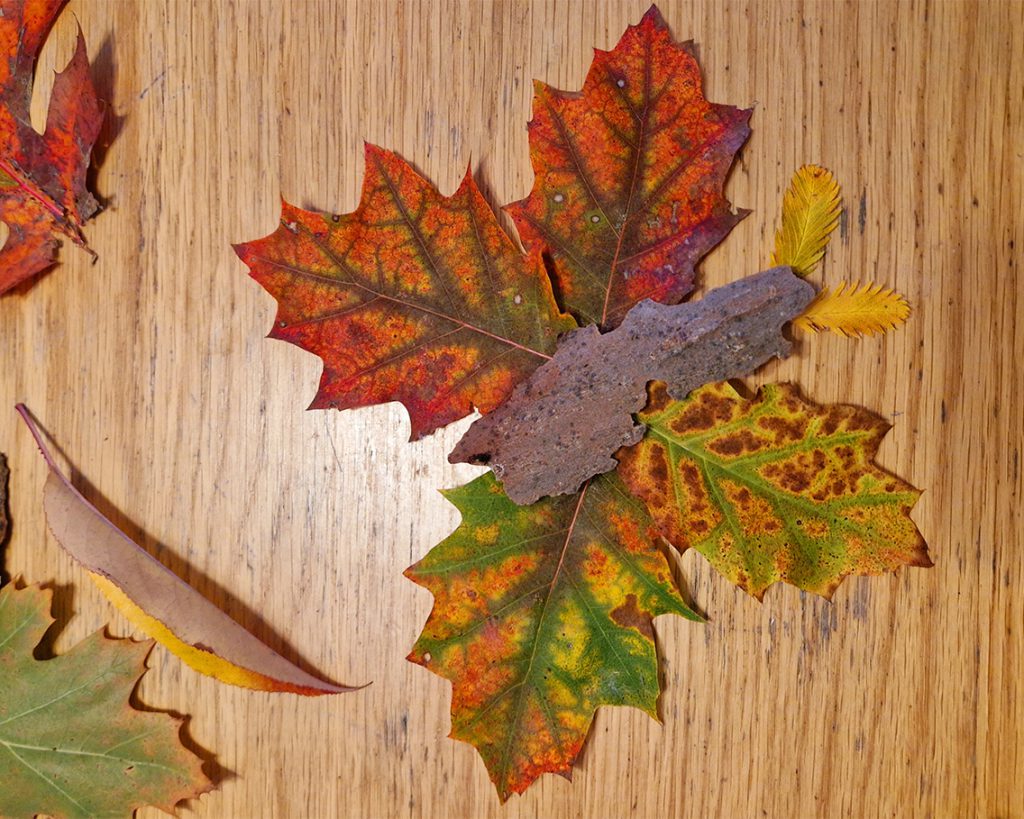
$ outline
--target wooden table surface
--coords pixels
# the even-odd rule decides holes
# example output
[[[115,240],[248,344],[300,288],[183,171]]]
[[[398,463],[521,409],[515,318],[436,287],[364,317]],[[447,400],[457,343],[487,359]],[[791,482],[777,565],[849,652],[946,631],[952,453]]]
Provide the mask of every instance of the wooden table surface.
[[[818,336],[753,380],[796,379],[815,400],[859,403],[893,420],[879,461],[925,491],[913,515],[929,543],[936,567],[844,582],[831,603],[777,586],[758,604],[688,554],[680,561],[689,591],[709,625],[662,617],[656,624],[665,667],[661,726],[636,710],[602,709],[572,782],[549,776],[502,808],[473,748],[448,739],[450,685],[404,659],[431,608],[431,596],[400,573],[455,527],[458,515],[436,490],[465,482],[479,470],[451,467],[444,458],[469,421],[410,445],[407,414],[397,404],[343,413],[304,410],[316,391],[320,361],[294,347],[265,339],[275,308],[230,248],[275,229],[281,195],[300,205],[338,212],[354,209],[362,176],[362,139],[396,149],[450,193],[469,162],[496,203],[523,197],[531,183],[526,130],[534,78],[571,90],[581,86],[594,46],[610,49],[646,2],[226,2],[72,0],[44,50],[37,110],[42,116],[53,68],[71,56],[76,16],[86,36],[98,86],[110,105],[95,187],[109,205],[86,229],[99,263],[72,247],[38,284],[0,300],[0,343],[6,352],[0,388],[0,448],[10,456],[13,533],[3,559],[7,575],[57,585],[60,614],[71,619],[56,644],[60,651],[107,622],[115,635],[130,629],[47,533],[40,503],[45,466],[10,407],[23,399],[64,449],[87,495],[167,564],[270,644],[338,681],[374,684],[358,693],[317,700],[244,691],[199,676],[158,646],[139,692],[143,703],[192,715],[187,730],[221,783],[181,812],[199,817],[565,817],[1024,816],[1024,553],[1021,462],[1024,398],[1024,229],[1024,4],[1006,2],[664,2],[661,10],[678,38],[697,40],[711,100],[755,106],[753,133],[727,186],[731,201],[754,211],[702,265],[704,284],[717,285],[765,267],[784,186],[805,161],[829,166],[844,186],[847,218],[816,282],[874,279],[907,293],[915,313],[899,333],[858,341]]]

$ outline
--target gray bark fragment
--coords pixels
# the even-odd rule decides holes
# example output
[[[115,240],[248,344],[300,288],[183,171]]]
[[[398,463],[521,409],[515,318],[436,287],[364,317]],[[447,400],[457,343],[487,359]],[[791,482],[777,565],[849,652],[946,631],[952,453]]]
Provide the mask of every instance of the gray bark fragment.
[[[701,301],[665,306],[648,300],[634,306],[617,329],[603,334],[592,324],[565,335],[554,356],[519,385],[503,405],[474,423],[453,450],[448,461],[489,465],[511,499],[518,504],[530,504],[545,496],[575,492],[588,477],[615,469],[614,454],[620,447],[638,443],[646,428],[634,422],[633,414],[644,407],[648,381],[665,381],[671,396],[682,399],[698,386],[748,374],[774,356],[785,357],[792,346],[781,334],[782,325],[799,314],[815,295],[815,289],[786,267],[776,267],[710,291]]]

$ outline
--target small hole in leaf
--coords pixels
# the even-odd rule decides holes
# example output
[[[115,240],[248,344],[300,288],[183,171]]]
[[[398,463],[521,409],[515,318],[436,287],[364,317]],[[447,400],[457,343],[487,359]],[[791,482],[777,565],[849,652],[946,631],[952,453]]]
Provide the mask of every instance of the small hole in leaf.
[[[432,658],[432,656],[430,652],[426,652],[423,656],[423,660],[426,664],[427,663],[431,662]]]

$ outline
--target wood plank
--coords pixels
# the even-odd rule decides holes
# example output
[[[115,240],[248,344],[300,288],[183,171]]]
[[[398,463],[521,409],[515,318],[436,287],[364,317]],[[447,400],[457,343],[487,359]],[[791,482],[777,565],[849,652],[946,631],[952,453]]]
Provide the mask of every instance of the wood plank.
[[[354,208],[361,179],[363,138],[397,150],[450,193],[469,162],[496,204],[520,198],[532,183],[525,136],[534,78],[571,90],[580,87],[594,46],[607,48],[646,10],[645,0],[622,2],[288,2],[284,0],[72,0],[43,52],[37,114],[42,115],[52,69],[70,56],[78,17],[110,112],[96,188],[110,205],[86,230],[100,262],[68,246],[60,265],[31,288],[0,300],[0,344],[6,353],[0,408],[24,399],[63,447],[88,495],[161,559],[271,644],[342,682],[374,684],[360,693],[319,700],[245,692],[200,677],[158,647],[139,693],[144,703],[193,715],[187,731],[227,777],[182,814],[208,817],[1024,816],[1024,552],[1021,473],[1024,337],[1021,273],[1024,128],[1024,4],[1017,2],[662,2],[662,12],[678,37],[697,41],[712,100],[755,105],[754,132],[728,185],[732,202],[754,211],[701,267],[708,287],[764,267],[785,185],[799,164],[828,165],[844,186],[848,217],[816,281],[875,279],[907,293],[915,312],[903,331],[878,339],[814,338],[759,379],[797,379],[813,399],[863,404],[893,421],[880,461],[926,491],[913,515],[930,543],[936,567],[844,583],[831,603],[775,587],[759,605],[709,571],[696,554],[680,561],[691,596],[712,619],[707,627],[661,617],[657,625],[665,662],[664,725],[622,708],[601,711],[573,783],[549,776],[501,809],[476,752],[448,739],[449,685],[403,659],[430,610],[431,597],[400,574],[455,526],[458,516],[437,492],[475,474],[444,460],[467,422],[411,445],[404,410],[391,406],[342,413],[302,411],[315,392],[320,362],[298,349],[264,339],[274,308],[229,247],[274,229],[280,198],[339,213]],[[13,533],[4,558],[7,575],[57,584],[61,612],[75,614],[56,644],[63,649],[108,621],[117,635],[128,628],[47,534],[39,501],[45,466],[11,410],[0,413],[0,449],[10,455]]]

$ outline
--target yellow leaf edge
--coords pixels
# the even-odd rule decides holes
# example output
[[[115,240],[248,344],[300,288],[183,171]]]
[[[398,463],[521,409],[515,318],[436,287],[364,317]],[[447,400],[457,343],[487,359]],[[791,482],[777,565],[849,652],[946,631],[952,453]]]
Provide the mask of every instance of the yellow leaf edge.
[[[134,627],[169,650],[173,654],[199,673],[212,677],[222,682],[248,689],[264,691],[296,691],[283,685],[275,679],[232,663],[211,652],[184,642],[166,625],[156,618],[148,614],[140,607],[119,587],[107,577],[90,571],[89,576],[110,602]]]

